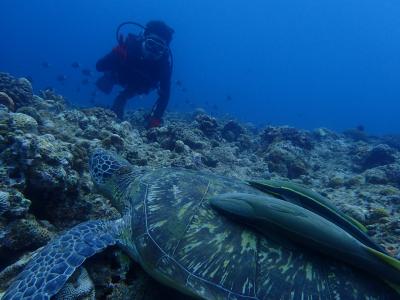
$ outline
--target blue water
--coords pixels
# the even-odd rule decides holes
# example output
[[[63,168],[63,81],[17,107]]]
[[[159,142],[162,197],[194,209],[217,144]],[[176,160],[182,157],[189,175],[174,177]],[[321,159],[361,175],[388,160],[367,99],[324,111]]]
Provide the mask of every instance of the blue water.
[[[293,1],[237,0],[203,1],[174,0],[168,1],[144,0],[140,1],[124,0],[115,1],[103,0],[0,0],[0,38],[0,70],[20,76],[32,76],[36,90],[52,86],[76,105],[90,105],[91,93],[95,90],[94,85],[79,86],[83,76],[69,65],[75,61],[93,70],[97,60],[115,45],[115,28],[122,21],[131,20],[144,23],[152,19],[162,19],[176,30],[172,45],[175,61],[173,79],[182,81],[182,88],[174,83],[169,110],[191,110],[195,107],[204,107],[214,115],[228,114],[256,124],[284,124],[309,129],[320,127],[342,130],[362,124],[369,133],[400,133],[400,75],[400,2],[393,0],[337,0],[317,1],[313,0]],[[131,101],[131,107],[151,106],[155,99],[155,94]],[[94,102],[105,105],[112,103],[113,96],[97,95]],[[61,85],[55,78],[62,73],[69,78]],[[49,62],[50,68],[42,68],[42,62]]]

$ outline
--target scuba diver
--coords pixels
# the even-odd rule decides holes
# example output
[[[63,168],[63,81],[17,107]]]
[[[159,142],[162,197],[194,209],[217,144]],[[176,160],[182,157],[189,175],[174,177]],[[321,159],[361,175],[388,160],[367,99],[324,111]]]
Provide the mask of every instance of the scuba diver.
[[[121,24],[117,30],[117,35],[118,45],[108,54],[99,60],[96,65],[97,71],[104,73],[102,77],[97,80],[96,84],[99,89],[108,95],[116,83],[124,88],[115,99],[111,109],[115,112],[118,118],[123,119],[124,108],[128,99],[138,95],[147,94],[153,90],[158,89],[158,98],[150,114],[147,119],[147,128],[157,127],[161,124],[161,120],[168,103],[170,95],[170,88],[172,68],[172,55],[169,46],[173,36],[174,30],[161,21],[150,21],[145,26],[132,22],[126,22]],[[143,28],[143,33],[138,35],[129,33],[126,38],[119,34],[121,27],[128,24],[132,24]]]

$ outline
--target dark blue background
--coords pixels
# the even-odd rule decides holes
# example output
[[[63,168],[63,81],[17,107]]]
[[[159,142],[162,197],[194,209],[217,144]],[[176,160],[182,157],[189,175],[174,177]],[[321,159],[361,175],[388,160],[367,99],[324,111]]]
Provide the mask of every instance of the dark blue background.
[[[361,124],[371,133],[399,133],[400,93],[400,2],[393,0],[328,0],[324,1],[306,0],[298,1],[234,0],[204,1],[172,0],[112,1],[100,0],[0,0],[0,38],[0,70],[21,76],[32,75],[35,89],[52,86],[74,103],[87,106],[94,86],[84,86],[77,92],[82,76],[69,65],[76,60],[84,66],[94,70],[95,61],[115,45],[115,28],[121,21],[132,20],[144,23],[151,19],[163,19],[177,31],[172,46],[175,58],[174,80],[181,80],[186,92],[174,84],[169,110],[188,110],[201,105],[214,114],[229,113],[243,120],[259,124],[285,124],[310,129],[321,126],[341,130]],[[136,105],[152,105],[155,95],[137,100]],[[112,96],[100,95],[95,101],[105,104],[112,102]],[[55,78],[60,74],[68,75],[67,81],[62,86]],[[41,67],[43,60],[52,64],[47,70]],[[227,100],[228,94],[233,100]]]

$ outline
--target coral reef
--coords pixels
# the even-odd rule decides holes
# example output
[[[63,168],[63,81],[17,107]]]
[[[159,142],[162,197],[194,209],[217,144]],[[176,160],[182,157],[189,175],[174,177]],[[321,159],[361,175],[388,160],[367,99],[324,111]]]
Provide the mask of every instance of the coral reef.
[[[95,288],[93,283],[86,269],[80,266],[74,273],[68,281],[62,288],[54,297],[54,300],[76,300],[80,299],[85,300],[95,300]]]
[[[396,161],[396,151],[387,145],[385,144],[380,144],[375,146],[368,150],[363,153],[360,153],[360,162],[361,166],[364,170],[376,167],[390,164]]]
[[[311,139],[310,133],[303,131],[290,127],[285,126],[283,127],[275,127],[269,126],[263,130],[260,135],[262,142],[268,145],[278,142],[282,141],[286,141],[290,142],[294,146],[299,147],[303,149],[311,150],[313,146],[312,141],[312,137]]]
[[[0,92],[0,104],[5,106],[5,107],[11,111],[13,111],[15,110],[15,106],[14,102],[6,93],[2,92]]]
[[[34,102],[33,96],[33,92],[31,84],[26,78],[19,78],[17,79],[6,73],[0,73],[0,91],[6,94],[12,101],[14,105],[13,109],[17,109],[23,106],[28,106],[33,104]]]
[[[10,196],[8,192],[0,191],[0,216],[5,213],[5,212],[9,210],[10,206],[9,198]]]
[[[17,79],[5,73],[0,73],[0,255],[2,259],[0,265],[0,291],[4,289],[23,266],[30,252],[45,244],[57,234],[85,220],[118,218],[119,214],[108,199],[98,194],[90,178],[87,165],[89,153],[97,147],[103,147],[117,152],[134,165],[154,167],[171,166],[211,172],[243,179],[261,179],[265,178],[290,179],[313,188],[326,196],[342,210],[367,226],[370,235],[395,256],[400,256],[400,151],[398,140],[394,137],[367,137],[364,131],[352,130],[340,134],[321,127],[311,132],[285,126],[269,126],[258,131],[248,124],[243,124],[235,120],[223,120],[210,116],[202,109],[190,115],[167,114],[163,126],[148,130],[144,128],[145,112],[140,110],[127,114],[127,121],[119,122],[113,112],[103,108],[76,109],[68,106],[64,98],[49,89],[33,96],[31,84],[25,79]],[[109,299],[157,299],[174,292],[165,290],[118,250],[111,249],[88,260],[84,268],[72,278],[70,285],[66,285],[63,294],[93,299],[96,286],[96,298]],[[148,288],[156,284],[158,289]]]

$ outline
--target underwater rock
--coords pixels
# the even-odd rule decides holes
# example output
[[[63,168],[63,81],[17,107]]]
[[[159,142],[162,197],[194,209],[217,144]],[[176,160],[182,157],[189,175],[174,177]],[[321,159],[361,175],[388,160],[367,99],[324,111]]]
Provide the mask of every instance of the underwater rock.
[[[9,74],[5,73],[0,73],[0,92],[6,93],[13,101],[16,109],[17,109],[23,106],[28,106],[34,104],[33,97],[33,91],[31,83],[25,78],[21,78],[17,79]]]
[[[240,135],[239,135],[235,142],[241,152],[247,152],[250,154],[255,152],[258,147],[258,143],[250,136],[246,134],[242,134]]]
[[[245,132],[244,128],[238,123],[236,121],[230,120],[224,125],[221,131],[221,136],[229,142],[231,142],[236,141],[239,137],[241,135]]]
[[[389,164],[391,165],[386,165],[382,167],[381,167],[384,171],[390,183],[400,186],[400,164]]]
[[[94,122],[98,124],[112,124],[116,120],[116,116],[114,112],[108,109],[97,107],[92,107],[94,108],[90,108],[82,109],[82,112],[88,117],[91,122]]]
[[[32,200],[32,207],[31,211],[42,218],[48,220],[58,228],[65,228],[80,222],[86,221],[90,219],[115,219],[120,217],[120,215],[116,208],[112,206],[109,200],[93,192],[93,185],[90,181],[86,182],[85,177],[75,186],[73,191],[61,191],[56,194],[49,192],[46,193],[41,190],[38,190],[43,193],[43,197],[39,198],[37,194],[33,194],[36,198]]]
[[[9,200],[10,196],[8,192],[0,191],[0,216],[5,213],[5,212],[9,210],[10,206],[10,202]]]
[[[172,128],[168,127],[155,127],[157,128],[153,128],[148,131],[147,136],[149,142],[155,142],[157,143],[164,149],[172,150],[174,148],[176,141],[176,135]]]
[[[390,181],[384,169],[380,168],[371,168],[364,172],[365,180],[367,183],[374,184],[388,184]]]
[[[189,130],[186,128],[180,128],[176,126],[170,125],[172,126],[167,126],[150,129],[147,133],[147,138],[149,142],[156,142],[164,149],[174,151],[176,143],[179,140],[192,149],[197,150],[206,148],[206,141],[202,138],[200,133],[195,130]]]
[[[208,153],[210,157],[214,162],[215,160],[215,167],[218,162],[227,165],[235,164],[237,162],[238,154],[238,148],[236,147],[222,146],[216,146],[218,147],[213,147]]]
[[[43,226],[43,223],[39,223],[36,219],[32,218],[27,219],[19,219],[12,222],[6,227],[6,235],[2,239],[0,244],[7,249],[13,251],[29,250],[33,250],[46,244],[54,237],[54,233],[49,231],[48,227]]]
[[[396,135],[389,135],[382,137],[382,139],[383,143],[388,145],[393,148],[398,149],[396,150],[400,151],[400,134]]]
[[[29,199],[25,198],[24,194],[20,192],[15,190],[10,196],[10,207],[8,211],[9,216],[20,217],[24,217],[28,212],[31,205],[31,201]]]
[[[52,166],[56,165],[69,166],[71,163],[73,157],[69,150],[68,144],[65,143],[58,140],[51,134],[46,134],[35,137],[32,141],[32,146],[36,154],[34,158],[40,159],[40,162],[45,162]]]
[[[218,124],[216,119],[208,115],[204,114],[198,114],[195,119],[195,124],[196,122],[198,128],[208,137],[212,137],[217,131],[218,127]]]
[[[339,174],[336,174],[332,176],[329,178],[328,184],[328,187],[334,188],[338,188],[344,185],[345,184],[345,180],[344,177]]]
[[[290,148],[282,148],[278,142],[271,147],[264,158],[268,165],[269,171],[274,172],[280,175],[291,179],[298,178],[302,175],[306,175],[308,172],[308,166],[305,161],[303,157],[298,154]]]
[[[46,89],[48,90],[44,90],[40,91],[40,96],[35,95],[33,98],[35,102],[34,105],[36,109],[45,111],[52,114],[57,114],[62,112],[66,110],[68,105],[65,99],[62,95],[57,94],[54,90],[50,89]]]
[[[188,146],[192,149],[194,150],[198,150],[207,148],[207,141],[202,138],[200,134],[197,130],[194,130],[182,129],[177,136],[184,144]]]
[[[379,206],[375,206],[377,207],[373,207],[369,212],[367,216],[367,220],[366,220],[368,224],[382,223],[386,223],[389,222],[389,221],[388,217],[390,216],[390,212],[383,207]]]
[[[365,178],[361,175],[355,175],[348,178],[346,178],[344,184],[345,186],[349,188],[352,187],[356,187],[361,185],[365,183]]]
[[[271,144],[276,143],[282,141],[289,141],[295,146],[299,147],[303,149],[310,150],[313,148],[312,138],[308,132],[302,131],[295,128],[286,126],[278,127],[269,126],[263,130],[260,135],[260,138],[263,144],[267,146]]]
[[[368,141],[368,136],[364,130],[360,130],[359,128],[352,128],[345,130],[343,133],[345,136],[356,142],[361,141]]]
[[[124,300],[130,300],[141,299],[141,297],[137,298],[136,296],[139,294],[138,287],[134,286],[128,286],[127,284],[123,283],[116,283],[118,284],[114,284],[111,294],[107,296],[108,300],[115,300],[119,299]]]
[[[9,187],[18,189],[23,191],[26,186],[26,177],[24,171],[19,166],[19,162],[12,159],[15,159],[14,155],[10,155],[11,151],[6,151],[13,149],[8,149],[3,152],[2,159],[0,159],[0,176],[1,182],[5,185]]]
[[[31,205],[31,201],[25,197],[22,193],[16,190],[12,190],[14,191],[8,193],[9,195],[8,199],[10,203],[9,207],[7,211],[7,215],[11,218],[20,218],[26,216]]]
[[[17,113],[21,113],[27,115],[31,117],[36,121],[38,125],[41,125],[42,123],[42,117],[41,117],[39,112],[33,107],[27,106],[26,106],[19,108],[17,111]]]
[[[365,152],[363,157],[361,157],[361,165],[364,170],[372,168],[379,166],[390,164],[394,162],[396,158],[394,149],[385,144],[381,144],[376,146],[369,150],[370,151]]]
[[[119,135],[115,134],[111,134],[102,140],[102,144],[105,148],[110,149],[112,149],[113,146],[116,151],[122,151],[124,147],[124,141]]]
[[[0,104],[1,104],[7,107],[10,111],[14,111],[15,109],[15,105],[13,100],[4,92],[0,92]]]
[[[72,300],[95,300],[95,288],[93,282],[90,277],[87,271],[84,267],[80,267],[75,271],[66,283],[61,289],[54,297],[54,300],[63,300],[67,299]]]
[[[28,184],[28,189],[35,191],[35,194],[42,192],[47,195],[64,191],[68,191],[73,193],[78,182],[78,176],[73,170],[69,170],[60,165],[56,166],[52,166],[45,164],[41,164],[30,170]]]
[[[206,155],[201,157],[201,160],[203,164],[211,168],[213,168],[217,167],[218,163],[218,159],[217,159],[211,155]]]
[[[186,146],[187,147],[184,143],[184,142],[180,140],[176,140],[175,144],[174,151],[178,153],[182,153],[186,151],[187,151],[187,150]]]
[[[38,124],[36,120],[30,116],[22,113],[12,113],[11,116],[11,125],[10,123],[11,130],[19,130],[25,133],[37,133],[38,129]]]
[[[72,110],[68,110],[61,112],[58,116],[61,120],[71,125],[84,129],[87,127],[90,122],[90,121],[86,114],[83,112],[79,110],[74,109]]]
[[[317,140],[320,141],[330,139],[337,139],[339,135],[336,133],[326,128],[316,128],[312,133],[313,137]]]

